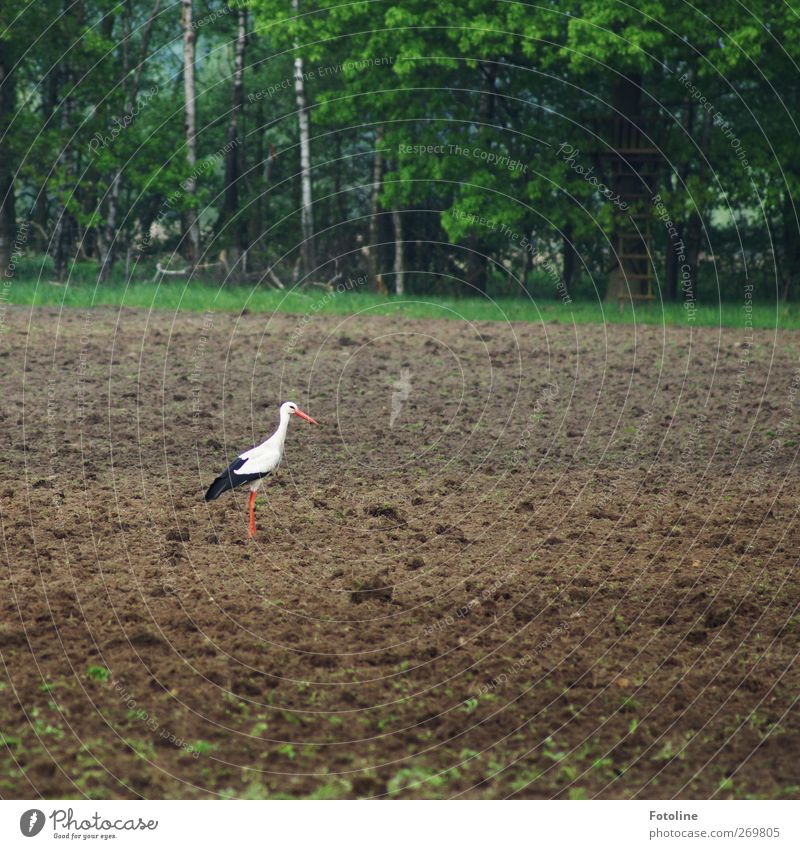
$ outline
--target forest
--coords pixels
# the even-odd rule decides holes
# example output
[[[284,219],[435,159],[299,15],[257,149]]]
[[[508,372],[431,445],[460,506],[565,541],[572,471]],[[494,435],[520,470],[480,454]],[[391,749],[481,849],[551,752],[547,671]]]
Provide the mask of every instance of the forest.
[[[0,16],[0,262],[7,287],[13,277],[57,281],[211,280],[281,288],[363,279],[368,290],[385,294],[521,295],[561,301],[606,295],[620,261],[622,231],[636,218],[647,231],[628,252],[646,262],[640,278],[656,299],[687,303],[740,299],[746,289],[762,300],[796,300],[800,259],[797,66],[800,19],[791,4],[667,4],[646,0],[635,7],[606,0],[532,4],[487,0],[332,3],[307,0],[250,0],[246,3],[196,0],[31,0],[4,4]],[[648,294],[634,278],[635,295]]]

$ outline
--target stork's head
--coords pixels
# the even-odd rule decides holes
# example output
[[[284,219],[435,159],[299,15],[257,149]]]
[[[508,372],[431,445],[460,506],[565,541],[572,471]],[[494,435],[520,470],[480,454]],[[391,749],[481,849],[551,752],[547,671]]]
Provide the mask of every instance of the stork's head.
[[[284,402],[280,409],[281,417],[287,417],[293,415],[295,415],[315,425],[319,425],[319,423],[298,408],[297,404],[291,401]]]

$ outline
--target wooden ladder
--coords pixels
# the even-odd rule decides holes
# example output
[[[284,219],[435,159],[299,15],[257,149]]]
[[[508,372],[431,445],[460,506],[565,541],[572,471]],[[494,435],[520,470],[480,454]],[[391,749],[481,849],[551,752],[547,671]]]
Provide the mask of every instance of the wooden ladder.
[[[616,253],[612,274],[617,274],[617,297],[619,308],[624,309],[625,300],[652,302],[655,298],[654,289],[654,268],[652,254],[653,197],[661,159],[659,151],[650,145],[637,127],[642,123],[636,117],[628,119],[618,116],[603,128],[612,148],[603,157],[609,164],[610,177],[613,190],[626,205],[626,209],[615,208],[614,237],[613,241]]]

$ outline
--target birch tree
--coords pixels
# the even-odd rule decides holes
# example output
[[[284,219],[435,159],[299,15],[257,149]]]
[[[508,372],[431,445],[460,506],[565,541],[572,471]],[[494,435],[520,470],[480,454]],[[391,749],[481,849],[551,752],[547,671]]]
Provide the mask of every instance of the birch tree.
[[[380,240],[381,204],[380,200],[383,178],[384,165],[383,142],[383,128],[379,125],[376,130],[373,163],[373,172],[369,226],[368,262],[370,277],[370,283],[376,291],[382,288],[380,278]]]
[[[301,177],[301,206],[302,256],[304,275],[308,276],[315,267],[313,206],[310,141],[310,119],[305,87],[304,64],[295,44],[296,52],[294,62],[294,83],[299,129]],[[299,0],[292,0],[292,8],[296,16],[299,12]]]
[[[396,208],[392,214],[393,227],[394,231],[394,280],[395,294],[402,296],[405,290],[405,277],[404,244],[402,213]]]
[[[184,113],[186,156],[190,172],[184,183],[184,189],[192,203],[196,196],[196,164],[197,160],[196,127],[195,53],[196,49],[196,34],[192,25],[193,17],[193,9],[192,0],[181,0],[183,40]],[[186,231],[188,238],[188,259],[193,266],[199,259],[200,247],[199,225],[196,207],[192,204],[186,214]]]

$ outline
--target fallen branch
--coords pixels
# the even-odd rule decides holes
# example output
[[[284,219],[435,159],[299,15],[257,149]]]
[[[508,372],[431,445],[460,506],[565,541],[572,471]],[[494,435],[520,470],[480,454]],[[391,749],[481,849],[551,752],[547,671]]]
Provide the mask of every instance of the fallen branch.
[[[160,274],[162,276],[167,275],[183,275],[187,273],[189,269],[187,268],[180,270],[171,270],[163,267],[160,262],[156,262],[156,271],[153,278],[154,283],[158,278]]]
[[[275,273],[273,268],[271,266],[268,271],[270,278],[275,284],[277,288],[282,290],[286,288],[284,285]]]
[[[157,280],[159,275],[182,275],[186,274],[191,270],[189,266],[188,268],[171,270],[165,267],[160,262],[156,262],[156,271],[152,280]],[[194,266],[194,270],[211,268],[223,265],[225,263],[217,261],[218,262],[201,263]]]

